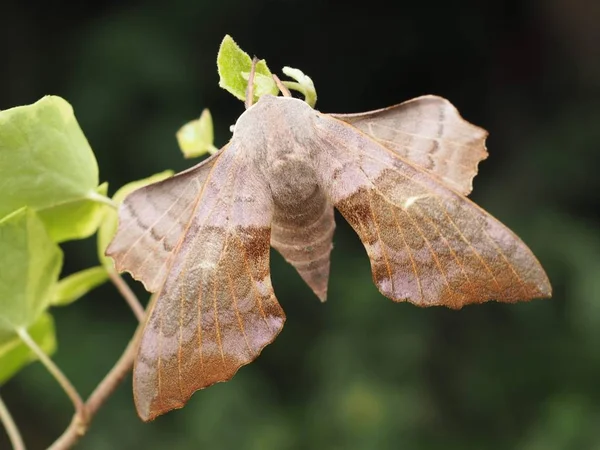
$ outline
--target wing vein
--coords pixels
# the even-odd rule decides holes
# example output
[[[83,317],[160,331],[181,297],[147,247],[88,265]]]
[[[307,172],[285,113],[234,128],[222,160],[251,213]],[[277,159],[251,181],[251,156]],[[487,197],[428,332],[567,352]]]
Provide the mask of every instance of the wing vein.
[[[438,234],[442,239],[446,245],[464,276],[468,283],[474,296],[476,291],[474,287],[473,283],[464,268],[464,266],[460,260],[459,260],[457,255],[455,251],[447,239],[437,226],[434,221],[429,218],[426,214],[421,214],[434,228]],[[424,211],[415,203],[412,207],[418,207],[420,211]]]
[[[184,303],[185,299],[182,292],[180,292],[180,302],[179,321],[178,352],[177,358],[178,360],[178,381],[180,393],[182,399],[184,398],[182,384],[182,369],[181,365],[182,357],[182,351],[183,329],[183,315]]]
[[[397,215],[393,205],[388,202],[388,206],[391,211],[394,218],[394,222],[396,223],[396,227],[402,239],[411,262],[412,267],[414,276],[417,282],[422,303],[425,303],[425,298],[422,286],[421,281],[414,258],[412,251],[409,246],[404,235],[402,228],[399,223]]]
[[[442,137],[435,137],[427,136],[416,133],[411,133],[403,130],[399,130],[395,128],[385,125],[377,124],[378,127],[387,129],[392,131],[397,134],[403,134],[407,136],[419,138],[425,140],[430,140],[441,141],[460,147],[464,147],[468,145],[464,143]],[[385,139],[377,137],[376,133],[372,133],[370,134],[378,140],[383,140]],[[435,123],[439,123],[438,121],[434,121]],[[474,140],[480,140],[478,139],[471,139]],[[388,140],[385,141],[392,142]],[[355,125],[349,124],[353,126]]]
[[[156,248],[157,245],[162,243],[170,232],[179,224],[178,220],[190,209],[190,205],[184,209],[184,210],[177,218],[174,223],[165,233],[158,241],[154,241],[155,244],[153,248]],[[145,266],[150,258],[153,254],[153,251],[148,251],[146,255],[143,260],[137,267],[138,272],[142,272],[142,270]],[[152,280],[153,284],[156,280],[156,278],[161,272],[159,269]],[[160,268],[161,270],[165,263],[168,258],[161,264]],[[195,180],[197,185],[199,183]]]
[[[453,165],[462,167],[470,171],[476,170],[470,165],[457,161],[450,161],[450,158],[444,158],[438,157],[438,160],[447,163],[452,163]],[[380,142],[392,144],[397,145],[394,141],[388,139],[380,138],[375,139]],[[403,145],[403,147],[413,150],[415,150],[415,147],[410,145]],[[430,140],[436,141],[439,143],[440,139],[431,138]],[[441,176],[436,174],[437,177]]]
[[[204,363],[203,356],[203,352],[202,329],[202,308],[203,294],[204,290],[202,285],[200,287],[197,299],[197,306],[198,324],[197,328],[198,336],[198,344],[199,356],[201,369],[203,376],[205,373]]]
[[[405,213],[409,219],[413,224],[427,245],[432,256],[440,273],[444,279],[447,287],[450,291],[452,291],[446,274],[442,267],[438,257],[433,248],[429,240],[418,225],[418,221],[413,218],[409,211],[402,209],[401,210]]]
[[[445,215],[448,219],[461,238],[473,252],[486,270],[491,276],[497,287],[497,292],[501,294],[501,287],[494,274],[478,252],[471,243],[463,234],[449,214],[446,207],[439,199],[439,195],[432,191],[424,184],[407,176],[388,163],[370,154],[363,153],[363,155],[375,161],[380,163],[387,168],[411,182],[416,184],[430,194],[432,198],[435,198],[437,202],[443,210]],[[408,165],[415,168],[415,170],[420,171],[418,167],[412,165],[405,162],[403,158],[393,152],[393,151],[371,139],[367,137],[371,143],[373,142],[390,154],[394,158],[398,159]],[[387,202],[395,205],[396,204],[392,201],[375,186],[373,182],[359,165],[359,168],[374,187]],[[351,147],[347,147],[356,155],[357,151]],[[333,133],[328,133],[340,142],[341,142]],[[331,145],[333,143],[326,138]]]
[[[220,324],[218,319],[217,298],[216,291],[217,293],[217,284],[213,279],[213,306],[215,325],[215,329],[217,341],[221,356],[224,370],[226,371],[226,365],[223,347],[222,343],[221,334]],[[223,249],[217,265],[217,272],[220,267],[220,263],[222,259],[222,255],[227,251],[228,238],[228,234],[226,233],[224,248]]]
[[[252,281],[252,289],[255,295],[255,302],[258,307],[262,317],[267,327],[267,330],[271,328],[267,319],[262,302],[262,298],[256,286],[256,281],[252,275],[251,270],[248,264],[248,258],[246,250],[242,242],[241,248],[242,248],[244,264],[245,269],[249,277]]]
[[[186,236],[193,221],[193,218],[196,211],[199,203],[204,193],[206,187],[212,177],[213,172],[219,161],[224,152],[222,152],[216,156],[212,166],[211,166],[201,190],[196,197],[194,201],[193,207],[189,221],[182,233],[180,238],[176,246],[163,263],[164,266],[168,261],[169,269],[174,256],[178,254],[185,237]],[[160,271],[155,274],[153,281],[153,283],[156,278],[160,272]],[[160,289],[162,292],[162,287]]]
[[[204,374],[203,346],[202,341],[202,332],[203,328],[202,319],[203,290],[201,285],[199,292],[197,305],[198,311],[198,340],[201,369]],[[224,353],[221,341],[221,335],[219,323],[217,315],[216,304],[216,283],[213,289],[213,307],[215,311],[215,320],[217,339],[223,363],[225,365]],[[217,165],[219,159],[216,159],[197,197],[192,214],[196,211],[197,207],[207,185],[211,179],[213,171]],[[198,224],[198,228],[201,228],[215,212],[218,202],[215,202],[207,212],[201,223]],[[228,231],[226,227],[224,231],[226,236],[224,246],[216,266],[218,268],[221,262],[223,254],[227,251],[227,239]],[[186,261],[178,278],[179,280],[186,273],[190,262],[190,257]],[[193,241],[190,245],[195,248],[198,239],[201,233],[197,233]],[[192,216],[189,222],[184,233],[185,237],[193,220]],[[180,246],[184,239],[182,238],[178,244],[176,251],[178,253]],[[233,156],[235,162],[239,157],[237,153]],[[236,172],[231,169],[230,174]],[[170,258],[175,254],[173,253]]]
[[[369,154],[363,154],[366,156],[377,162],[381,163],[384,167],[388,168],[397,174],[408,180],[409,182],[417,184],[421,188],[430,193],[432,198],[435,198],[437,202],[443,210],[445,215],[448,219],[461,238],[468,246],[470,248],[486,270],[491,276],[497,287],[497,292],[500,293],[501,289],[500,285],[492,271],[471,243],[463,234],[449,214],[446,207],[440,200],[438,194],[432,191],[425,185],[405,175],[387,162]],[[359,167],[365,176],[386,201],[392,204],[396,204],[377,188],[361,167]],[[408,164],[404,160],[389,149],[380,144],[380,147],[384,149],[392,155],[392,157],[400,159],[404,164]],[[349,147],[352,152],[356,155],[356,150]]]
[[[504,253],[497,243],[489,234],[486,229],[482,225],[481,231],[492,244],[496,250],[499,255],[500,255],[516,278],[521,288],[524,292],[526,297],[529,297],[529,291],[526,285],[522,279],[517,273],[514,269],[513,265],[509,261]],[[469,210],[471,217],[475,218],[474,214]]]
[[[183,197],[184,193],[188,190],[189,186],[195,178],[191,179],[183,190],[168,208],[148,227],[141,234],[128,248],[125,252],[120,259],[125,260],[128,255],[133,248],[138,244],[140,240],[152,230],[170,211],[179,200]],[[138,217],[136,213],[131,209],[132,214],[136,217]],[[183,214],[183,212],[176,218],[179,219]],[[123,231],[129,228],[130,227],[125,227]]]
[[[391,271],[391,266],[390,266],[387,253],[385,249],[385,245],[381,245],[383,256],[391,285],[393,295],[395,295],[395,287],[394,278]],[[378,238],[379,242],[383,243],[380,232],[379,225],[377,221],[373,210],[372,203],[372,195],[371,191],[368,191],[369,207],[370,214],[373,220]]]
[[[163,405],[162,390],[162,341],[163,333],[162,335],[163,321],[162,311],[158,314],[160,314],[159,324],[158,343],[157,372],[157,395],[159,403]]]
[[[245,342],[249,352],[250,356],[252,356],[253,352],[250,346],[246,332],[244,327],[242,321],[240,314],[236,294],[235,296],[235,291],[233,287],[233,281],[230,272],[227,272],[228,279],[232,297],[234,309],[235,309],[236,315],[238,322],[239,327],[244,337]]]

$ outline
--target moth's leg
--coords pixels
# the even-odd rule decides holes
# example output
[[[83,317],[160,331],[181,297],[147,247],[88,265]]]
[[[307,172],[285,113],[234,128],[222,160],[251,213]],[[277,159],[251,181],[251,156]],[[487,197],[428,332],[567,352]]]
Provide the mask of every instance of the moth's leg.
[[[278,87],[282,93],[284,97],[290,97],[292,96],[289,90],[288,89],[280,80],[275,74],[272,74],[272,77]]]
[[[245,107],[247,109],[251,107],[253,103],[254,91],[254,82],[256,66],[259,60],[254,56],[252,60],[251,70],[249,76],[246,92]]]

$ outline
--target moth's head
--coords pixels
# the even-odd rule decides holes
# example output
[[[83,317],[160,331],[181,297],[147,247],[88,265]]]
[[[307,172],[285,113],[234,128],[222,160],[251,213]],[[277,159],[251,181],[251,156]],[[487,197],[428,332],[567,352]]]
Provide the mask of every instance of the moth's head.
[[[258,133],[264,136],[278,129],[290,129],[303,123],[316,113],[305,101],[290,97],[273,96],[268,94],[260,97],[258,101],[244,112],[235,123],[233,131],[234,135],[241,136],[252,135]]]

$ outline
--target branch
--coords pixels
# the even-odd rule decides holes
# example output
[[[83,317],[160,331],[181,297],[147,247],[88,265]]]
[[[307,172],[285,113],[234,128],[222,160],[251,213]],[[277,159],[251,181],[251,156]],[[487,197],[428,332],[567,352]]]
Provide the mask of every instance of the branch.
[[[14,450],[25,450],[25,446],[18,428],[15,423],[10,413],[2,399],[0,397],[0,421],[4,426],[10,441]]]
[[[93,417],[108,398],[115,390],[132,368],[137,349],[138,340],[140,335],[141,326],[140,326],[117,362],[92,393],[83,406],[84,414],[75,413],[70,424],[60,437],[47,450],[66,450],[72,447],[86,432]],[[141,323],[144,317],[144,309],[135,295],[119,274],[109,271],[112,281],[123,296]]]
[[[50,446],[48,450],[66,450],[72,447],[86,432],[89,424],[93,417],[108,398],[122,381],[132,368],[137,346],[137,333],[136,333],[117,362],[110,371],[92,393],[85,403],[87,422],[83,422],[78,414],[75,414],[69,426],[59,438]]]
[[[114,210],[118,210],[120,206],[116,203],[110,198],[95,191],[90,191],[87,196],[87,198],[98,203],[100,203],[108,206],[114,209]]]
[[[129,286],[119,274],[113,270],[108,270],[109,276],[112,282],[129,305],[133,311],[138,321],[142,322],[144,318],[145,314],[144,308],[139,301]]]
[[[77,415],[79,415],[85,420],[85,409],[83,401],[77,390],[66,376],[52,360],[38,345],[30,336],[26,329],[22,328],[17,328],[16,331],[20,338],[36,355],[41,362],[60,385],[71,400],[74,406]]]

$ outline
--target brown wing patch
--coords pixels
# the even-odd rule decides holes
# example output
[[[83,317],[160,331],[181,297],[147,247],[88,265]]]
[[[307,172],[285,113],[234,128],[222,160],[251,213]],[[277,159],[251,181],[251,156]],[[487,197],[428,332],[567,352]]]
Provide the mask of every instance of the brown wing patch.
[[[422,96],[394,106],[370,112],[355,114],[336,114],[332,116],[352,125],[410,162],[428,170],[437,176],[450,187],[465,195],[472,191],[472,180],[477,173],[478,163],[488,157],[485,143],[488,133],[483,129],[473,125],[463,119],[453,105],[446,99],[435,96]]]
[[[240,367],[254,360],[265,346],[273,341],[283,326],[285,316],[273,293],[269,272],[269,228],[232,229],[225,237],[220,230],[206,228],[199,231],[192,242],[184,244],[180,263],[173,270],[150,315],[140,346],[140,352],[134,370],[134,392],[137,409],[142,420],[151,420],[161,414],[183,406],[195,391],[230,379]],[[221,248],[212,260],[206,259],[200,264],[192,264],[188,256],[207,242],[217,243]],[[201,281],[190,284],[191,279]]]
[[[143,330],[133,378],[135,403],[139,416],[146,421],[175,408],[181,408],[196,390],[230,379],[240,367],[254,360],[265,346],[273,341],[283,326],[285,316],[275,297],[270,280],[269,257],[271,226],[273,207],[268,186],[242,152],[231,146],[227,152],[188,173],[189,181],[180,176],[170,183],[158,184],[126,200],[136,208],[137,213],[125,217],[125,224],[118,230],[111,256],[115,257],[119,268],[130,271],[155,287],[156,271],[142,270],[135,266],[141,258],[159,261],[142,267],[164,267],[165,279],[160,285]],[[173,220],[167,201],[179,202],[177,193],[184,190],[195,193],[184,209],[186,219]],[[163,236],[169,237],[168,228],[178,223],[179,239],[168,252],[162,248]],[[137,236],[137,245],[131,250],[123,244],[130,243],[133,236]]]
[[[119,208],[119,226],[115,236],[107,249],[106,254],[114,259],[117,270],[130,272],[134,278],[142,282],[148,291],[155,292],[160,288],[167,274],[170,258],[184,235],[199,200],[205,194],[201,191],[206,185],[214,165],[222,153],[217,153],[199,164],[168,179],[138,189],[127,196]]]
[[[549,282],[540,264],[522,241],[497,220],[464,197],[445,187],[425,171],[419,169],[373,141],[362,133],[346,131],[338,121],[320,121],[319,138],[314,151],[318,172],[322,174],[322,183],[333,202],[359,235],[371,260],[374,281],[383,294],[396,301],[409,301],[421,306],[440,305],[459,308],[466,304],[494,300],[508,302],[550,296],[551,290]]]

